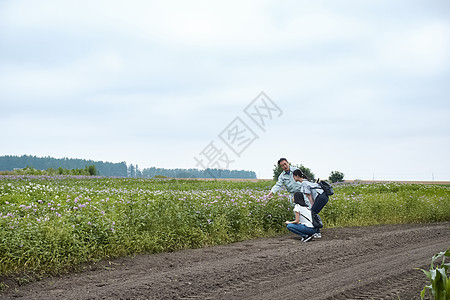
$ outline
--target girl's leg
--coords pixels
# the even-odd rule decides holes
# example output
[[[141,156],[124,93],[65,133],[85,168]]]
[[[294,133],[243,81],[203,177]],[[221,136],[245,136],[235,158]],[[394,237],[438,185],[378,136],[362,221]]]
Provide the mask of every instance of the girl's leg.
[[[317,229],[308,227],[302,224],[288,224],[287,227],[287,229],[296,234],[304,238],[315,233],[317,233]]]
[[[303,232],[307,235],[309,236],[310,235],[314,235],[312,234],[318,233],[318,229],[317,228],[313,228],[305,226],[306,225],[300,224],[303,226],[302,231]]]
[[[302,231],[297,228],[298,227],[296,226],[301,224],[288,224],[287,227],[288,230],[302,237],[306,237],[307,235],[302,232]]]
[[[329,199],[328,200],[328,196],[324,193],[322,193],[315,199],[314,204],[310,209],[318,214],[323,208],[327,203]]]
[[[317,196],[313,206],[312,205],[311,210],[318,214],[328,202],[329,198],[325,193],[323,193],[318,196]],[[320,234],[320,229],[318,229],[317,233]],[[320,235],[316,237],[321,237]]]

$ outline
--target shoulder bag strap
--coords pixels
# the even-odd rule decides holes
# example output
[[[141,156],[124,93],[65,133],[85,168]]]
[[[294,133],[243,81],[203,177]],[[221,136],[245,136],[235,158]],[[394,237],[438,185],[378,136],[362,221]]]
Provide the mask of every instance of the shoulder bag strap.
[[[304,215],[302,213],[301,215],[305,218],[310,222],[311,222],[312,225],[312,221]]]

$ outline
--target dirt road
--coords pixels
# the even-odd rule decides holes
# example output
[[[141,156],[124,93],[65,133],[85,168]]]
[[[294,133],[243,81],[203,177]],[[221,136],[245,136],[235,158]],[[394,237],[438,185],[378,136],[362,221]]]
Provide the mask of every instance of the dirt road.
[[[413,224],[405,225],[326,229],[322,231],[322,238],[304,244],[293,234],[236,243],[230,245],[153,255],[143,255],[104,262],[89,266],[84,272],[47,279],[8,290],[0,294],[0,299],[259,299],[399,299],[420,299],[420,292],[427,281],[423,273],[415,268],[429,268],[431,256],[450,247],[450,223],[433,224]]]

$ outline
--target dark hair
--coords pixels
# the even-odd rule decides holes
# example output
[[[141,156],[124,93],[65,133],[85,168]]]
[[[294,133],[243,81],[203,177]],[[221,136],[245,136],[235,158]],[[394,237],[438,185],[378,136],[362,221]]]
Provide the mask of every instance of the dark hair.
[[[295,192],[294,195],[294,203],[299,204],[301,206],[308,207],[305,202],[303,193],[299,192]]]
[[[308,179],[307,177],[301,170],[297,169],[293,171],[293,175],[296,176],[306,179]]]
[[[287,161],[288,162],[286,158],[281,158],[278,160],[278,164],[279,166],[282,161]]]

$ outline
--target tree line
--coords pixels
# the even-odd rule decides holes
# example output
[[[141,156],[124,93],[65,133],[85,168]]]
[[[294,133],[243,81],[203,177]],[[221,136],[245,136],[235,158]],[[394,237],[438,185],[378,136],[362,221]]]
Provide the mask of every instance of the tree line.
[[[28,166],[22,169],[15,168],[13,171],[0,171],[0,175],[45,175],[49,176],[62,175],[74,175],[93,176],[98,175],[98,171],[96,169],[95,165],[86,166],[86,165],[84,169],[64,169],[61,167],[57,168],[59,169],[49,168],[45,170],[36,169],[32,167]]]
[[[81,172],[88,171],[94,172],[99,176],[130,177],[151,178],[158,176],[177,178],[243,178],[256,179],[256,173],[252,171],[240,170],[210,169],[168,169],[151,167],[140,170],[138,165],[128,164],[125,162],[116,163],[81,159],[67,158],[40,157],[28,155],[16,156],[7,155],[5,156],[0,156],[0,171],[13,171],[19,169],[32,168],[36,170],[51,170],[53,175],[53,169],[58,174],[73,174],[75,171],[68,172],[67,170],[78,170]],[[92,170],[95,166],[95,171]]]
[[[23,169],[27,167],[31,167],[38,170],[57,169],[61,168],[64,169],[80,169],[84,170],[87,166],[95,166],[98,175],[105,176],[127,177],[127,166],[126,162],[115,163],[71,158],[54,158],[49,156],[45,157],[40,157],[28,155],[16,156],[9,156],[0,156],[0,171],[12,171],[16,169]]]
[[[137,173],[136,177],[152,178],[156,176],[162,176],[174,178],[228,178],[251,179],[257,179],[255,171],[239,170],[215,169],[169,169],[150,167],[152,168],[145,168],[141,171],[136,167]]]

